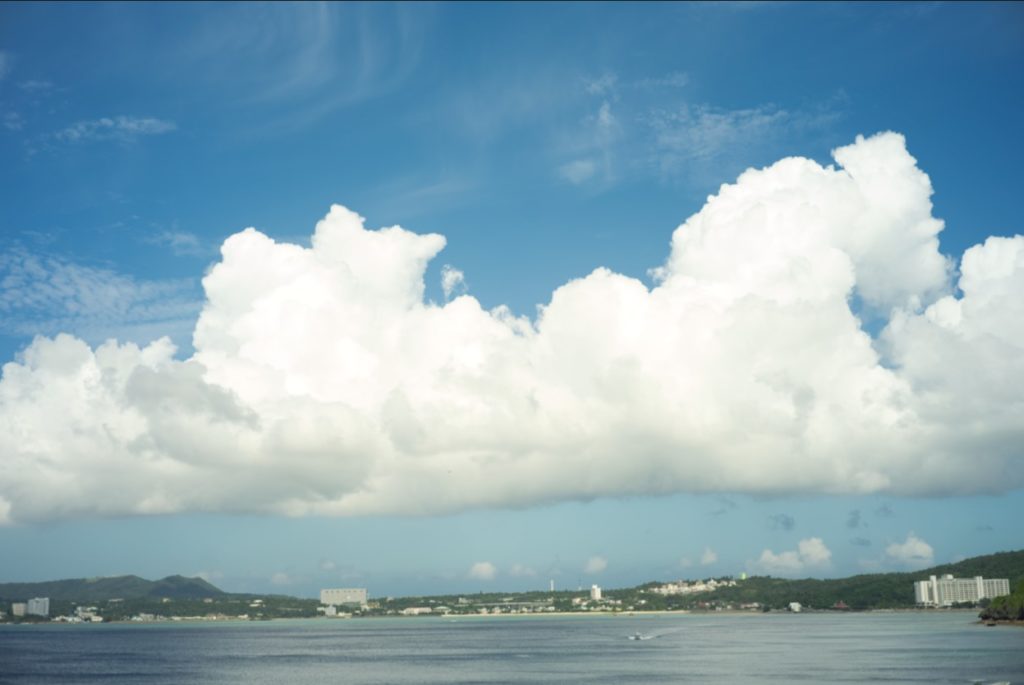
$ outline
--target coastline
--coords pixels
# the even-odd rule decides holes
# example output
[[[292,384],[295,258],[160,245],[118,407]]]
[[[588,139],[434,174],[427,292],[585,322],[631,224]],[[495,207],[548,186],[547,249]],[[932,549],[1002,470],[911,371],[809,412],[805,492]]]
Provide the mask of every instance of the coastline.
[[[757,616],[838,615],[917,614],[928,615],[941,614],[970,614],[977,617],[976,609],[960,608],[935,609],[925,608],[890,608],[855,611],[851,610],[846,611],[805,609],[797,613],[781,610],[768,612],[745,610],[694,610],[690,609],[611,611],[563,611],[520,613],[492,613],[428,614],[416,616],[407,616],[399,614],[337,617],[316,616],[294,617],[283,616],[270,618],[248,619],[233,616],[215,617],[202,616],[170,617],[146,621],[116,620],[93,623],[86,622],[76,623],[57,621],[29,622],[20,623],[4,622],[0,626],[31,625],[65,625],[69,626],[90,625],[96,626],[111,625],[121,626],[132,625],[147,626],[156,625],[181,624],[267,623],[285,621],[340,621],[394,619],[412,620],[425,619],[454,621],[461,619],[521,619],[551,617],[564,618],[644,618],[687,615],[697,617],[720,616],[726,617]],[[993,624],[1024,627],[1024,620],[998,620]],[[994,623],[983,619],[976,619],[973,623],[987,626]]]

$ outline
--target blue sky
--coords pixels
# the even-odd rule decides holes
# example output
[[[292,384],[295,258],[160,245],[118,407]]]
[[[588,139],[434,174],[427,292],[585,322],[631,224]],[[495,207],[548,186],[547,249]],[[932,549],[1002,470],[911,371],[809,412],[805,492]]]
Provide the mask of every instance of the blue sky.
[[[0,515],[0,581],[124,573],[204,573],[225,589],[309,594],[326,585],[365,585],[373,594],[588,585],[746,572],[826,576],[911,568],[1021,546],[1013,522],[1024,510],[1020,464],[1024,408],[1019,297],[1024,268],[1018,201],[1024,96],[1024,11],[1019,4],[858,4],[58,5],[5,3],[0,9],[0,359],[8,363],[0,387]],[[314,249],[310,236],[335,203],[365,217],[366,230],[399,224],[410,233],[368,233],[345,211],[331,214]],[[742,178],[789,156],[809,161]]]

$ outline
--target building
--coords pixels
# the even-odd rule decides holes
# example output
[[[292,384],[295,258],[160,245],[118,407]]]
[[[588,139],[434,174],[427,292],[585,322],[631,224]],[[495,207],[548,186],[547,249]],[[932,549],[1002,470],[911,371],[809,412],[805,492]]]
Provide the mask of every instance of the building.
[[[973,578],[955,578],[949,574],[938,577],[932,575],[929,580],[914,582],[915,601],[918,605],[929,606],[950,606],[956,603],[975,603],[982,599],[1010,594],[1009,579],[985,579],[979,575]]]
[[[430,614],[434,610],[430,607],[409,607],[402,610],[401,613],[403,615],[410,616]]]
[[[32,598],[27,601],[26,613],[29,615],[34,615],[48,617],[49,615],[49,598]]]
[[[601,589],[598,585],[594,584],[591,588],[590,593],[590,599],[593,601],[600,601],[602,598],[602,593]]]
[[[790,612],[795,613],[799,613],[802,611],[802,607],[801,603],[797,602],[790,602],[788,608]]]
[[[736,581],[725,579],[719,581],[712,578],[706,581],[697,580],[691,583],[683,580],[668,583],[663,585],[650,588],[649,592],[665,596],[690,594],[704,592],[711,592],[723,587],[731,587],[736,585]]]
[[[24,617],[26,613],[27,605],[24,603],[12,603],[11,608],[11,613],[13,617]]]
[[[365,606],[367,603],[367,590],[364,588],[340,588],[336,589],[322,589],[320,595],[320,600],[321,604],[329,606],[339,606],[348,605]]]

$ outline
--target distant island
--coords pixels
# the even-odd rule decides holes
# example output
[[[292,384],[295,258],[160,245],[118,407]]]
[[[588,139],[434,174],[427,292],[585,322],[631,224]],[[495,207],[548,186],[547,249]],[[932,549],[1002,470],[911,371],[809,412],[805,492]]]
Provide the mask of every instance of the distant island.
[[[838,579],[785,579],[763,576],[745,578],[723,577],[699,581],[651,582],[630,588],[515,592],[495,592],[454,595],[373,598],[341,612],[340,616],[503,614],[694,611],[849,611],[916,608],[913,583],[934,576],[1008,578],[1013,595],[957,605],[961,608],[980,607],[983,621],[1024,621],[1024,550],[986,555],[912,572],[867,574]],[[112,577],[0,584],[0,621],[26,622],[51,620],[86,621],[215,620],[255,620],[324,616],[320,600],[270,594],[227,593],[201,578],[174,576],[152,581],[135,576]],[[46,615],[14,615],[15,606],[38,597],[48,599]]]

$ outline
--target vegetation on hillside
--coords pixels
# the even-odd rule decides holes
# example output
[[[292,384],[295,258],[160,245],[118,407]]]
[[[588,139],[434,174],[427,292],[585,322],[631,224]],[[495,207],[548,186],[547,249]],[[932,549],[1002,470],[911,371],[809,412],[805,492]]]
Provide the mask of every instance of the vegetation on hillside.
[[[62,580],[27,583],[0,583],[0,599],[20,601],[33,597],[49,597],[51,601],[94,602],[115,598],[124,599],[160,598],[183,599],[190,598],[199,599],[222,596],[224,592],[201,578],[188,578],[178,575],[171,576],[155,581],[150,581],[134,575],[125,576]]]
[[[994,598],[980,614],[980,618],[987,621],[1024,621],[1024,580],[1020,580],[1016,585],[1016,590],[1012,594]]]

